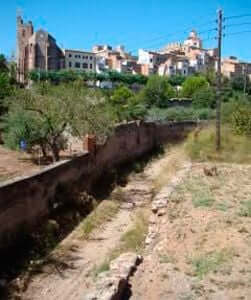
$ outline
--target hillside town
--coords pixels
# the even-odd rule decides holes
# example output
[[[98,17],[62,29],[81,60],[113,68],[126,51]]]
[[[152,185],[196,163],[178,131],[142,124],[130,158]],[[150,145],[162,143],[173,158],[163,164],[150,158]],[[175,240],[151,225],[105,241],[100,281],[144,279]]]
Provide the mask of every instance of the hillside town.
[[[205,72],[209,70],[216,70],[217,64],[217,48],[207,49],[203,48],[203,42],[196,30],[192,30],[186,40],[182,43],[176,42],[168,44],[162,49],[154,51],[143,49],[138,49],[138,56],[131,55],[122,44],[114,48],[110,44],[102,45],[94,45],[91,51],[87,51],[75,49],[61,49],[58,45],[55,38],[46,31],[42,29],[35,31],[31,21],[25,22],[20,15],[17,18],[17,63],[18,81],[24,83],[28,73],[33,70],[55,71],[65,69],[65,70],[86,71],[100,73],[106,70],[113,70],[120,73],[139,74],[147,76],[155,74],[162,76],[170,76],[177,75],[188,76],[200,72]],[[231,57],[222,59],[222,72],[226,77],[231,78],[245,74],[251,77],[251,63],[242,61],[232,55]]]
[[[6,28],[1,32],[0,49],[0,300],[251,300],[251,71],[250,40],[241,34],[251,37],[251,32],[245,28],[251,23],[251,7],[243,0],[228,0],[223,9],[218,9],[218,0],[202,2],[192,1],[109,1],[12,0],[0,4],[0,26]],[[23,2],[25,14],[17,9],[17,4]],[[147,47],[148,41],[162,41]],[[9,56],[15,44],[16,52]],[[25,15],[33,16],[30,22]]]

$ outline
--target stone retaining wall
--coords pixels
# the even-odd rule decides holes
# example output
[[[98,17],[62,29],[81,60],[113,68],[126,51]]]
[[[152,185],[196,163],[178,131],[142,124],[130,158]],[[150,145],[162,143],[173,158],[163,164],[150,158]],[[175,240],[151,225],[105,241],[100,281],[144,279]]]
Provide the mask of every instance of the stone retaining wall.
[[[172,142],[183,138],[190,130],[196,126],[196,122],[182,122],[162,124],[132,122],[117,126],[113,134],[102,147],[101,145],[95,154],[85,153],[79,154],[76,158],[66,161],[62,161],[46,168],[39,172],[31,176],[24,177],[5,182],[0,185],[0,248],[8,246],[15,238],[16,233],[25,230],[32,230],[37,223],[44,217],[48,215],[54,203],[56,194],[61,187],[76,188],[80,190],[87,190],[96,189],[95,183],[105,170],[108,170],[128,161],[132,161],[154,149],[156,145],[168,142]]]

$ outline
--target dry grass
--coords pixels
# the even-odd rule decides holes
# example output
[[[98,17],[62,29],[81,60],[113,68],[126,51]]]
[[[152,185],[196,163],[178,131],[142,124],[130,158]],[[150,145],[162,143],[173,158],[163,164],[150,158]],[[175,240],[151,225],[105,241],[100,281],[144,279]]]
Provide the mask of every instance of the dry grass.
[[[159,167],[158,173],[154,176],[153,185],[154,191],[155,193],[159,192],[162,188],[163,186],[167,185],[168,182],[184,163],[187,159],[187,157],[184,150],[184,146],[185,145],[181,144],[168,149],[170,148],[165,148],[165,152],[166,154],[163,159],[160,160],[161,164]]]
[[[123,253],[130,252],[130,251],[139,253],[139,254],[143,251],[145,238],[148,230],[148,224],[149,212],[144,209],[141,209],[136,213],[132,227],[126,232],[121,236],[120,242],[118,246],[113,249],[105,260],[99,265],[94,267],[93,272],[94,276],[96,276],[100,273],[109,270],[110,262],[118,257]]]
[[[186,142],[185,147],[186,152],[191,159],[197,161],[216,161],[221,162],[244,163],[251,163],[251,141],[250,137],[242,136],[235,135],[229,127],[223,126],[222,129],[222,145],[220,153],[216,151],[215,142],[215,127],[203,128],[196,138],[193,131],[189,136]]]
[[[85,218],[80,226],[81,230],[81,237],[87,239],[89,238],[91,233],[96,229],[100,227],[101,225],[110,220],[118,213],[119,209],[119,202],[105,200],[97,206],[97,208]]]

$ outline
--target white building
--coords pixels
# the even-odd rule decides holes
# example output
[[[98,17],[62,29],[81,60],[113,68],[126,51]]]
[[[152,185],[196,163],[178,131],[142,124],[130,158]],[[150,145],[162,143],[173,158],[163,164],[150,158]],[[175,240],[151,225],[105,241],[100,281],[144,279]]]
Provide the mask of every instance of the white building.
[[[76,70],[88,71],[92,71],[95,72],[96,68],[96,55],[92,52],[83,51],[81,50],[66,49],[64,50],[63,50],[65,57],[65,69]]]

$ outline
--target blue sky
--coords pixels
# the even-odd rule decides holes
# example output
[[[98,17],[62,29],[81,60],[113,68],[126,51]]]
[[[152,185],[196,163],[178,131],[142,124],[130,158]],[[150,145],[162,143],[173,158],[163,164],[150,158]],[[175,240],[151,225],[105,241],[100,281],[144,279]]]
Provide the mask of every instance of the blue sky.
[[[126,0],[122,1],[106,0],[0,0],[0,52],[9,56],[15,50],[16,36],[16,12],[18,8],[22,10],[25,20],[32,20],[36,29],[45,28],[54,36],[61,47],[81,49],[90,49],[93,44],[108,43],[112,45],[124,44],[128,50],[135,52],[138,48],[157,49],[169,42],[184,40],[188,30],[193,28],[199,31],[215,28],[216,10],[221,7],[226,17],[236,15],[251,14],[251,0],[245,0],[189,0],[170,1],[166,0]],[[225,20],[226,35],[224,39],[223,56],[234,55],[246,60],[251,60],[251,17]],[[217,41],[212,38],[217,34],[213,31],[208,33],[203,33],[202,36],[205,40],[205,47],[214,47]],[[245,30],[250,32],[228,36],[229,33],[240,32]],[[227,27],[231,24],[239,24],[241,23],[250,23],[243,25]]]

